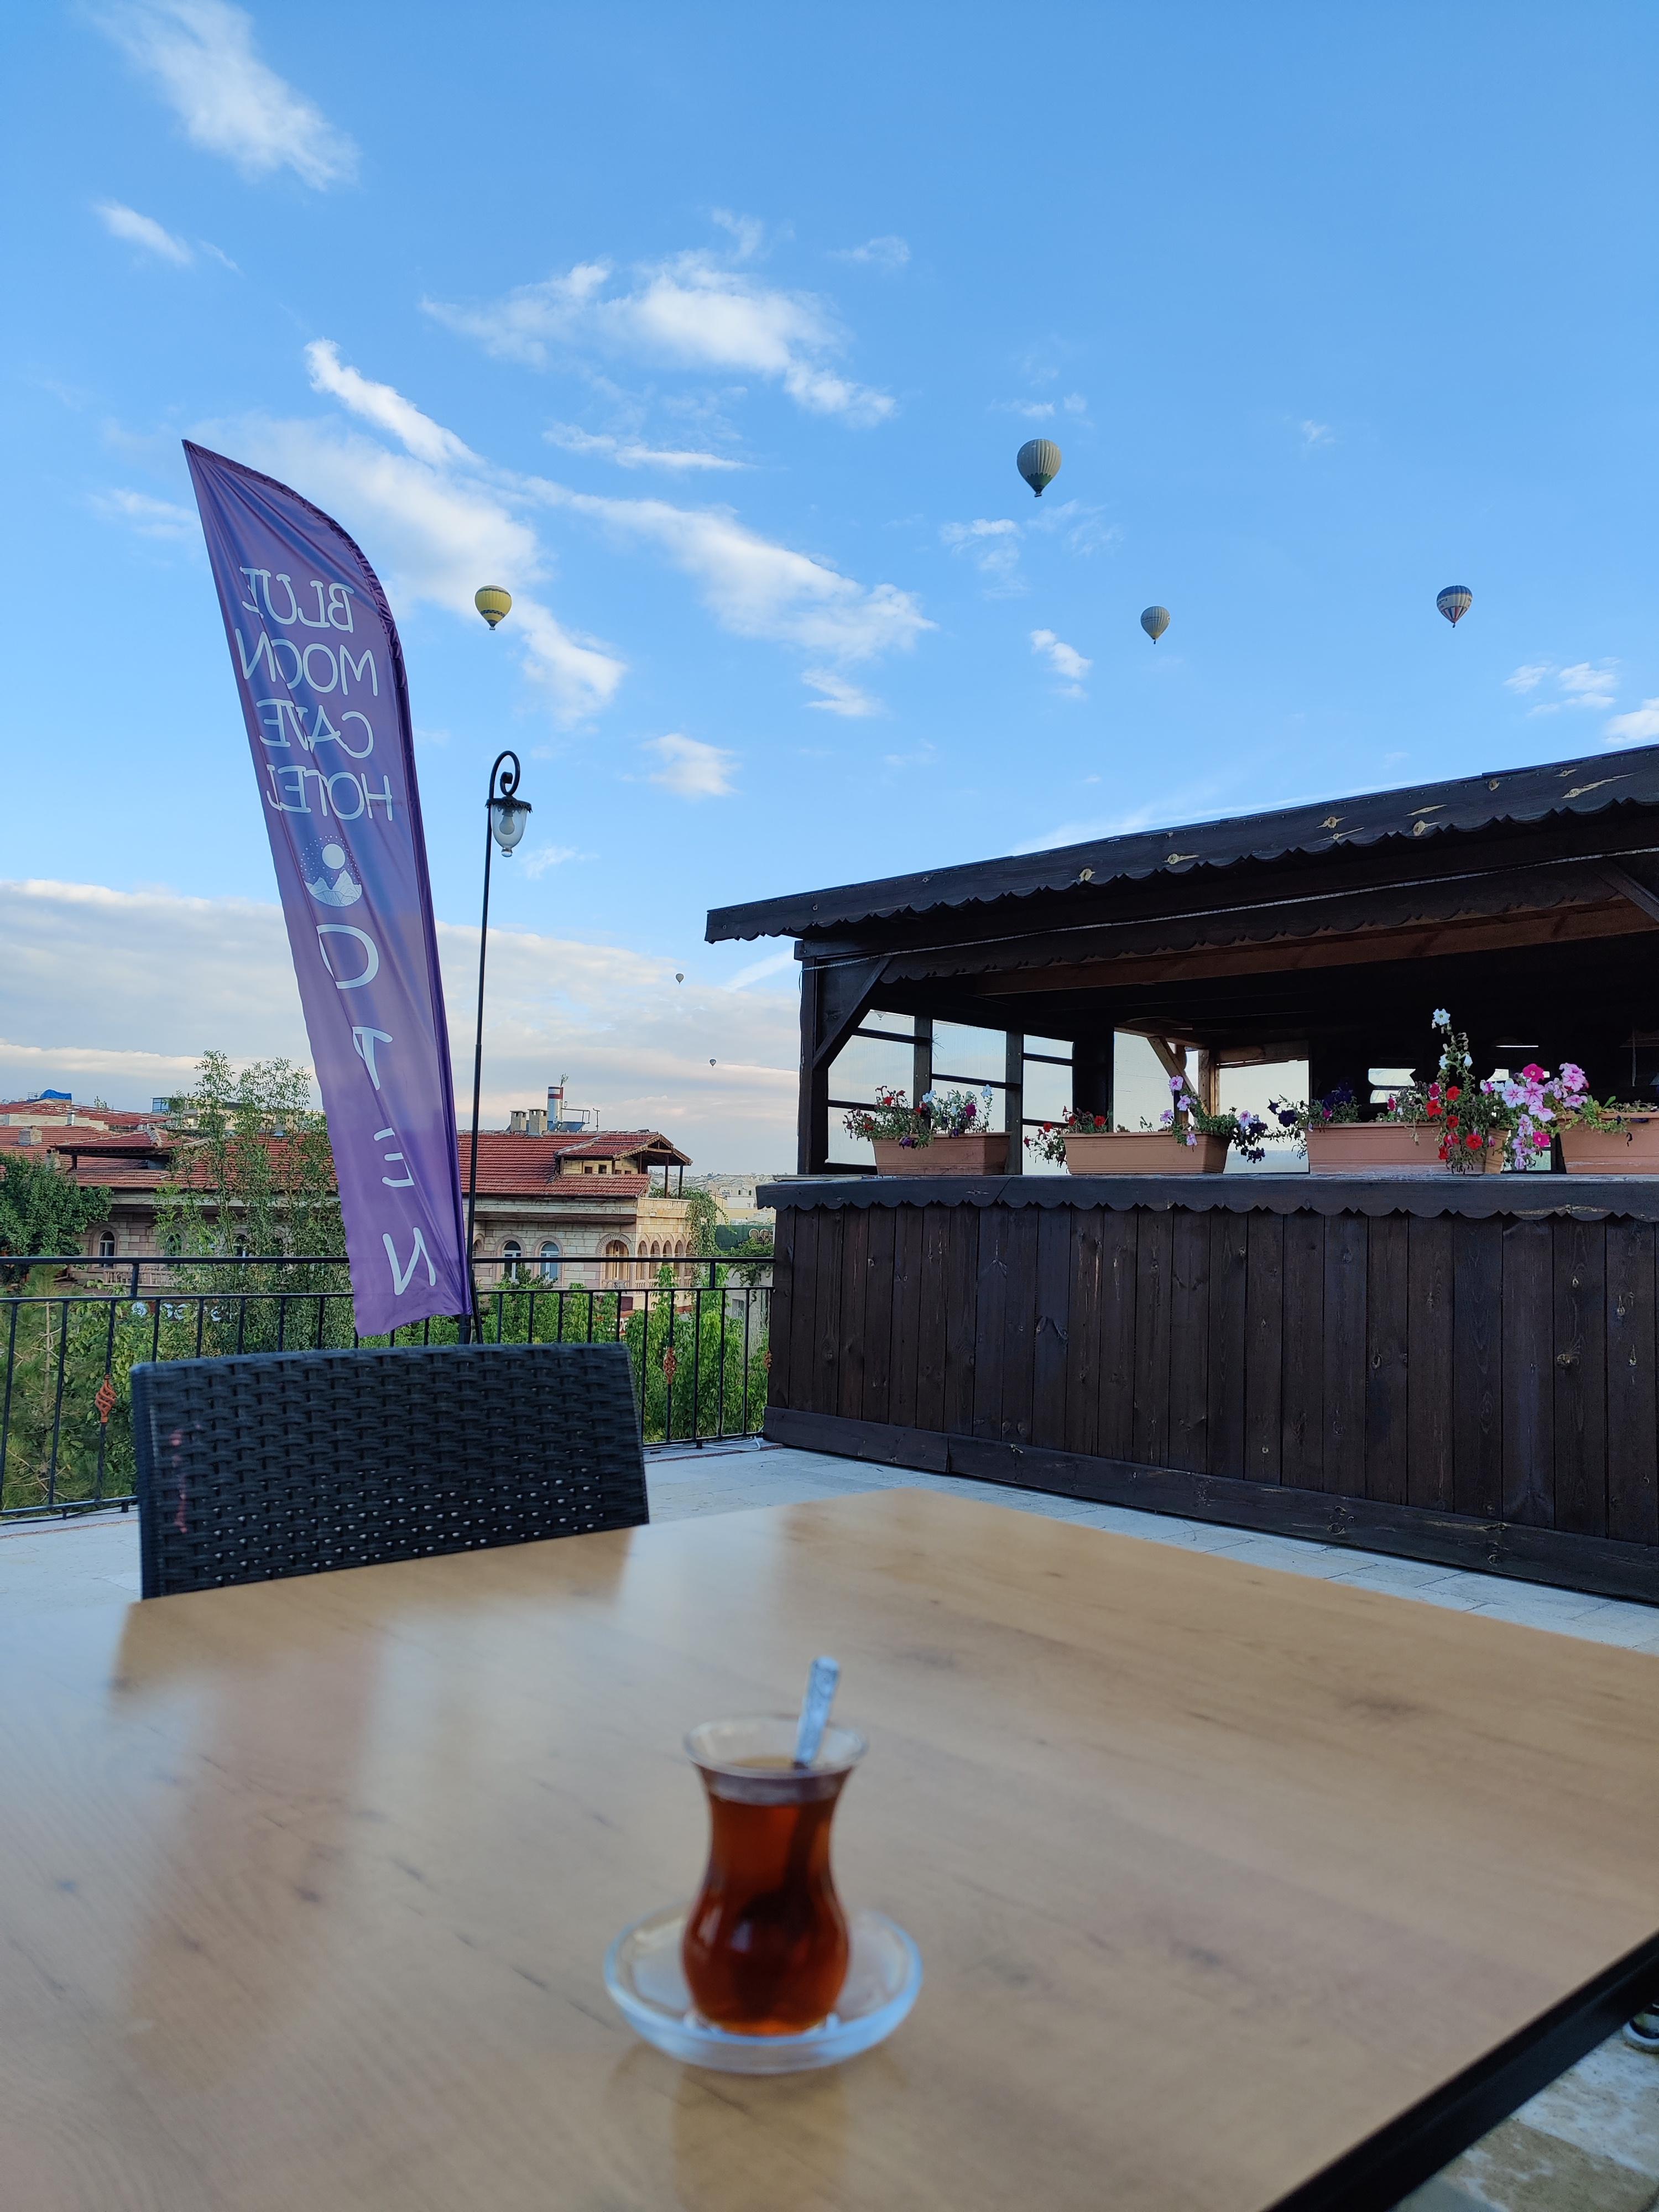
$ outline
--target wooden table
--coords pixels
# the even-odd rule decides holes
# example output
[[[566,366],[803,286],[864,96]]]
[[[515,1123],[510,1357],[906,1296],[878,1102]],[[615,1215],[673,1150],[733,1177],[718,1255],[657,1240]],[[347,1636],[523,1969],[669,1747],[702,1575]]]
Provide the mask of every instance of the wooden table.
[[[1659,1660],[928,1493],[900,1492],[0,1624],[0,2194],[8,2212],[1169,2212],[1389,2203],[1623,2016],[1659,1951]],[[842,1709],[872,1739],[837,1826],[842,1894],[891,1912],[920,1940],[928,1977],[916,2013],[888,2045],[835,2074],[753,2081],[685,2070],[632,2039],[610,2009],[599,1969],[617,1927],[694,1887],[705,1838],[700,1792],[678,1748],[690,1723],[788,1701],[818,1650],[843,1660]]]

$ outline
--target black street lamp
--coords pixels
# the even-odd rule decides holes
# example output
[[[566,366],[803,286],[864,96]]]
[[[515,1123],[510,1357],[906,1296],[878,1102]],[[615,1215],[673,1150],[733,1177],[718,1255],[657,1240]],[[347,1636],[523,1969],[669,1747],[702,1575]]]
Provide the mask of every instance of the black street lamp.
[[[492,857],[497,845],[505,859],[509,858],[524,835],[532,806],[517,795],[521,769],[517,756],[509,750],[499,754],[492,768],[486,803],[487,820],[480,940],[471,1151],[467,1190],[465,1231],[469,1270],[472,1267],[482,1064],[482,1038]],[[475,1280],[473,1328],[478,1333]]]

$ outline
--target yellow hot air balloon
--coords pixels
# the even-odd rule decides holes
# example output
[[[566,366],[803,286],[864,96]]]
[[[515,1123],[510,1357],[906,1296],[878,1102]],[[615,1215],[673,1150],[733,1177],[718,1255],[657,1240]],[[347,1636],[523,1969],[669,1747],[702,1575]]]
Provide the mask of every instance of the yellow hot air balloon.
[[[1168,610],[1160,605],[1153,605],[1144,610],[1139,618],[1140,625],[1155,645],[1169,626],[1170,618]]]
[[[509,614],[513,602],[510,593],[501,587],[488,586],[478,589],[475,595],[475,608],[492,630]]]
[[[1057,444],[1047,439],[1036,438],[1025,442],[1017,453],[1017,467],[1022,477],[1030,484],[1036,496],[1040,497],[1046,486],[1052,482],[1062,465],[1062,455]]]

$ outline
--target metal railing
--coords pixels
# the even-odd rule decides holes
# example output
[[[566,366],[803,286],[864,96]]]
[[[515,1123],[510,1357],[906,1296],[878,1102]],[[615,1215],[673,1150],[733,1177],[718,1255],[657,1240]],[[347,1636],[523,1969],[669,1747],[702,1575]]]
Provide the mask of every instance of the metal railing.
[[[131,1506],[134,1474],[129,1373],[138,1362],[267,1351],[459,1343],[466,1334],[459,1322],[434,1319],[387,1336],[361,1337],[356,1330],[347,1265],[341,1258],[298,1255],[156,1259],[0,1256],[0,1522]],[[478,1333],[486,1342],[624,1341],[630,1349],[647,1444],[702,1443],[758,1435],[764,1417],[771,1265],[766,1259],[629,1257],[581,1261],[599,1279],[580,1284],[546,1273],[542,1261],[480,1261]]]

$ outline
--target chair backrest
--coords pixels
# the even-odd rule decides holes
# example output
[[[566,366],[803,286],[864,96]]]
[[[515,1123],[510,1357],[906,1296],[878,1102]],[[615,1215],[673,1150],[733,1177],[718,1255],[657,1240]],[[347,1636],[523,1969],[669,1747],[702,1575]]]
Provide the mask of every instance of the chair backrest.
[[[143,1597],[641,1524],[649,1518],[629,1349],[623,1343],[467,1346],[259,1354],[139,1364],[131,1372]]]

